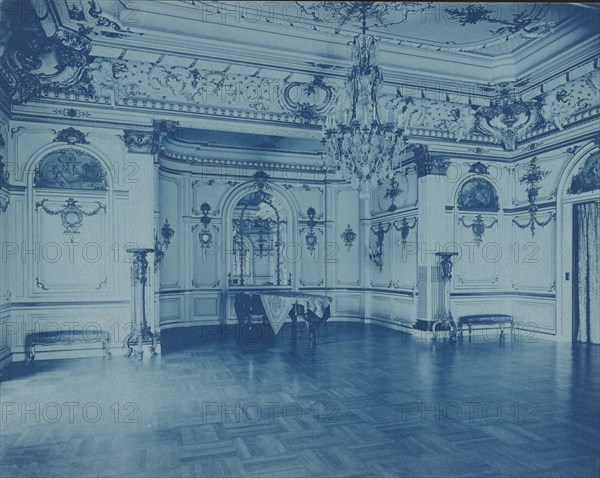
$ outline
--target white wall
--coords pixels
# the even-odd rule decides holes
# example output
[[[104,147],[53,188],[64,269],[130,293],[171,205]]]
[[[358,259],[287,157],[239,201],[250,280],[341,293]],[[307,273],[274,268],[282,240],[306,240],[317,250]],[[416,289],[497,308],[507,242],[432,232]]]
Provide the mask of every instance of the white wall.
[[[1,215],[3,243],[1,300],[2,322],[2,344],[9,345],[13,360],[22,360],[25,335],[32,332],[76,329],[91,330],[101,329],[111,332],[114,347],[119,347],[129,330],[130,312],[130,257],[125,251],[127,247],[152,245],[153,177],[152,156],[131,154],[120,139],[124,129],[113,127],[102,128],[56,122],[37,122],[9,121],[8,152],[10,160],[10,204],[6,212]],[[98,160],[106,172],[108,190],[61,189],[34,187],[35,171],[43,157],[58,150],[73,150],[85,152]],[[89,213],[98,209],[98,202],[104,207],[92,216],[84,216],[77,234],[67,235],[60,214],[50,214],[37,204],[42,201],[49,211],[60,211],[69,197],[75,199],[83,211]],[[53,357],[99,353],[99,343],[39,348],[40,359],[47,350]],[[71,126],[85,134],[85,144],[70,144],[56,140],[58,132]]]

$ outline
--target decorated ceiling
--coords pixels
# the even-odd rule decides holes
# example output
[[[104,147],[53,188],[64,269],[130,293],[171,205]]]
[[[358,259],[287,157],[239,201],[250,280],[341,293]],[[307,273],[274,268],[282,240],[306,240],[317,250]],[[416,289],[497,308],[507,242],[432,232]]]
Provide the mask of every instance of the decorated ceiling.
[[[0,82],[4,107],[14,113],[85,119],[114,118],[125,112],[150,112],[153,119],[167,119],[195,129],[199,118],[215,119],[235,125],[273,125],[285,128],[251,140],[266,145],[276,137],[319,139],[325,117],[335,106],[350,62],[348,42],[362,29],[380,39],[380,63],[384,77],[380,108],[410,135],[460,143],[495,146],[510,152],[527,140],[600,113],[599,39],[600,8],[592,4],[457,3],[393,2],[203,2],[195,0],[138,1],[132,0],[26,0],[2,3]],[[302,142],[277,141],[281,148],[295,150]],[[253,133],[246,126],[227,130]],[[314,151],[313,142],[306,149]]]

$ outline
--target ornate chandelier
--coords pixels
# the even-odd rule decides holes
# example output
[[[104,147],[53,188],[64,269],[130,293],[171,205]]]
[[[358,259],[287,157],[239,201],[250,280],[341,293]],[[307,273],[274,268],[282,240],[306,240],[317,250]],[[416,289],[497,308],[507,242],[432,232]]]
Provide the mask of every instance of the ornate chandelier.
[[[363,21],[362,33],[354,38],[352,45],[352,56],[353,64],[346,78],[345,91],[340,95],[336,111],[326,119],[324,138],[325,153],[329,159],[342,174],[345,179],[351,181],[354,187],[358,188],[361,197],[368,196],[369,187],[382,183],[384,179],[393,177],[395,167],[399,166],[404,152],[407,146],[407,139],[403,130],[394,123],[391,109],[387,114],[387,123],[380,120],[378,96],[383,85],[383,75],[377,63],[377,40],[366,33],[366,26]]]

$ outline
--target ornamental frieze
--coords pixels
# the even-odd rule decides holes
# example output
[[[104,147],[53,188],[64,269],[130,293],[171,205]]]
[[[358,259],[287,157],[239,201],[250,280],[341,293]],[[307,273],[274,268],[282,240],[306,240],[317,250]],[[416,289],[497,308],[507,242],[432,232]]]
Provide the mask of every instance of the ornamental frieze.
[[[470,105],[445,101],[434,100],[425,98],[415,98],[399,95],[388,101],[385,107],[392,108],[395,114],[395,121],[399,127],[404,128],[426,129],[449,132],[455,139],[457,143],[465,139],[473,132],[476,118],[474,108]]]
[[[545,121],[562,130],[568,119],[581,111],[600,105],[600,76],[597,71],[593,71],[579,78],[566,83],[548,92],[543,98],[542,103],[541,114]]]

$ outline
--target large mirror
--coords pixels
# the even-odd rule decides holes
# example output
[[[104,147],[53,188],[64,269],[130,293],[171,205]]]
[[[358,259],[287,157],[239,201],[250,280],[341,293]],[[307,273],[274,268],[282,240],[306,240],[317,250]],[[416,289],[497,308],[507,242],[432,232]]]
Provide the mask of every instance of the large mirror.
[[[287,271],[282,257],[285,246],[285,240],[287,233],[287,223],[284,209],[276,197],[260,190],[246,195],[239,200],[233,212],[233,260],[231,278],[231,285],[248,286],[278,286],[287,285]]]

